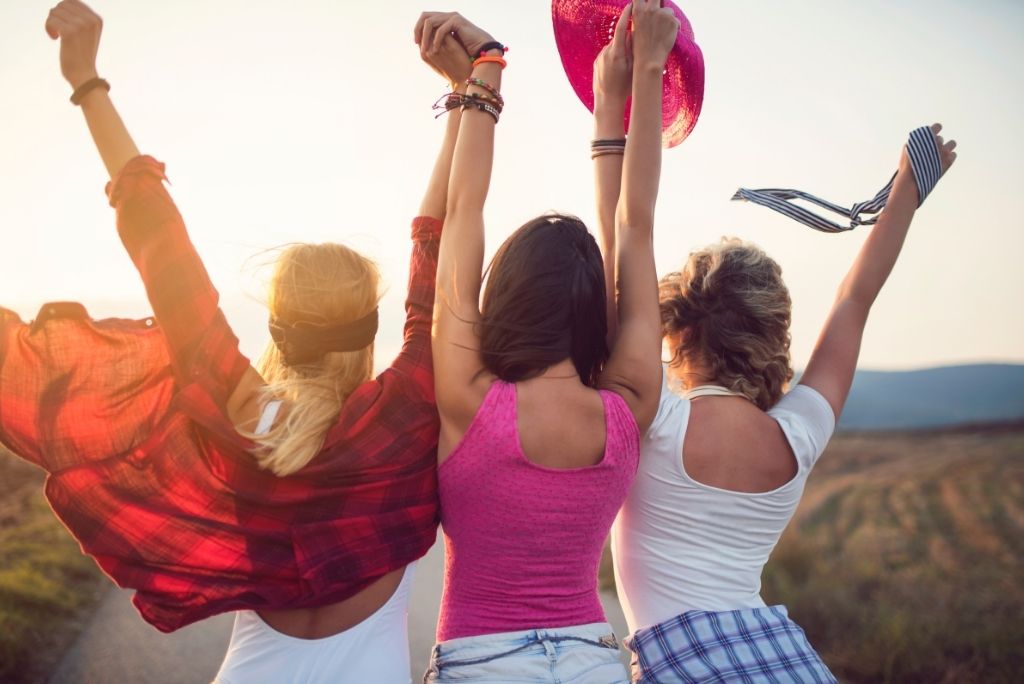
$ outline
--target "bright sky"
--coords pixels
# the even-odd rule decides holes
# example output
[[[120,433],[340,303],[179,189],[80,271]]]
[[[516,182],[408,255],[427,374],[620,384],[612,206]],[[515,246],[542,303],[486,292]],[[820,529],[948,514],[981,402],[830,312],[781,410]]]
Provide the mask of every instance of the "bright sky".
[[[511,47],[503,88],[507,107],[498,130],[496,166],[487,213],[489,252],[522,222],[550,208],[576,213],[593,226],[589,117],[564,78],[553,39],[548,1],[463,0],[442,8],[404,0],[388,2],[188,0],[171,2],[95,1],[106,23],[98,68],[141,149],[167,162],[173,192],[248,354],[256,355],[268,339],[262,300],[269,248],[292,241],[344,241],[379,261],[391,290],[382,305],[379,359],[386,364],[399,343],[408,252],[408,222],[416,210],[444,128],[429,109],[445,86],[418,58],[411,30],[422,9],[457,9]],[[816,2],[801,0],[694,0],[683,3],[705,56],[707,85],[702,117],[690,139],[665,155],[656,229],[658,271],[678,268],[690,250],[730,233],[757,242],[781,263],[794,300],[793,349],[795,366],[804,366],[834,292],[866,233],[819,235],[763,208],[728,201],[736,187],[797,187],[846,205],[869,198],[889,179],[908,130],[939,119],[960,143],[958,163],[919,212],[900,262],[872,312],[861,357],[863,368],[908,368],[981,360],[1024,361],[1024,220],[1018,203],[1024,186],[1024,142],[1019,127],[1024,105],[1024,5],[1006,0],[966,3],[947,0]],[[103,193],[104,171],[58,69],[57,48],[42,31],[48,2],[0,2],[0,151],[0,303],[29,319],[49,300],[82,300],[96,317],[148,314],[142,285],[118,240]]]

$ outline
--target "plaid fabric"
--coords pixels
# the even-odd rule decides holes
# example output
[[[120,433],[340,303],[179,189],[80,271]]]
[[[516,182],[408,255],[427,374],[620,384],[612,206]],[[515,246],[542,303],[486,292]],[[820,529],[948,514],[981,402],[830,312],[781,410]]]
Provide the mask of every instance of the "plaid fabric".
[[[811,646],[801,628],[789,619],[784,606],[716,612],[690,611],[653,626],[641,629],[625,640],[626,645],[633,653],[633,679],[637,684],[708,683],[833,683],[837,681]]]
[[[434,401],[430,336],[440,221],[424,217],[415,219],[404,346],[392,366],[349,396],[320,453],[305,469],[281,479],[259,468],[225,414],[225,402],[249,364],[218,306],[218,296],[187,236],[182,220],[163,185],[163,165],[146,156],[131,161],[108,188],[123,242],[143,278],[158,321],[90,320],[81,304],[45,305],[34,323],[26,325],[11,311],[0,309],[0,443],[49,472],[45,492],[52,507],[83,548],[118,585],[136,589],[135,604],[145,619],[164,632],[228,610],[312,607],[347,599],[390,571],[421,557],[435,541],[438,518],[436,448],[439,426]]]

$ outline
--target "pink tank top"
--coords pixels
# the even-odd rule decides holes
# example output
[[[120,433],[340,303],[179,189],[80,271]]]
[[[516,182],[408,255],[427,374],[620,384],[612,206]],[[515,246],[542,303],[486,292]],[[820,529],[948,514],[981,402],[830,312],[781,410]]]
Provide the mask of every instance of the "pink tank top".
[[[597,593],[598,566],[605,538],[635,476],[639,458],[639,435],[637,424],[623,399],[613,392],[601,391],[606,421],[606,444],[603,459],[593,466],[571,469],[556,469],[534,464],[524,456],[517,432],[516,385],[495,380],[464,437],[439,470],[439,491],[446,552],[445,580],[437,631],[438,641],[469,636],[532,629],[565,627],[606,621]]]

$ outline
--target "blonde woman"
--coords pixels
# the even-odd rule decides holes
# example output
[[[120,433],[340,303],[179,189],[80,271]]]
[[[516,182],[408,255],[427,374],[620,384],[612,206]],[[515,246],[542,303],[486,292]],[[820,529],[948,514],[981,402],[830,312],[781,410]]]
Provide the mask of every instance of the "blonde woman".
[[[404,345],[394,363],[374,379],[372,375],[380,280],[374,263],[339,244],[292,246],[279,256],[269,301],[273,340],[257,368],[251,368],[218,306],[218,298],[163,182],[163,164],[139,153],[95,68],[102,21],[79,0],[65,0],[50,11],[45,30],[60,43],[61,66],[110,176],[108,192],[123,243],[143,278],[156,321],[91,321],[80,304],[48,304],[31,327],[0,309],[0,440],[14,452],[48,470],[47,495],[56,513],[115,583],[136,589],[135,603],[145,619],[165,632],[224,611],[237,611],[230,646],[218,682],[409,682],[407,607],[413,566],[435,541],[437,521],[436,448],[438,436],[430,340],[435,271],[451,161],[461,117],[453,111],[419,216],[415,220]],[[426,60],[459,88],[469,74],[469,58],[460,44],[448,39]]]
[[[731,238],[692,253],[682,271],[662,278],[660,286],[661,317],[668,362],[658,413],[643,441],[638,477],[613,527],[612,541],[617,587],[631,633],[625,642],[633,652],[634,682],[832,682],[836,680],[783,606],[766,606],[760,595],[760,573],[798,504],[808,475],[830,439],[849,391],[869,310],[898,258],[917,206],[955,159],[954,142],[943,142],[937,125],[913,132],[890,186],[887,203],[844,281],[799,384],[789,390],[791,301],[778,264],[759,248]],[[839,227],[774,200],[797,195],[792,191],[768,190],[749,195],[822,230]],[[598,184],[599,199],[608,186]],[[854,226],[863,222],[853,212]],[[913,166],[907,149],[915,151]]]

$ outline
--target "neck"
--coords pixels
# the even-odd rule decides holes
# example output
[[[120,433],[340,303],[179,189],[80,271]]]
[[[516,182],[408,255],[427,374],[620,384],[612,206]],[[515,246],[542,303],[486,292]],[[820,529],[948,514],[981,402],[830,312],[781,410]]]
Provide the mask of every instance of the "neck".
[[[578,382],[582,382],[576,369],[571,359],[568,358],[550,366],[534,379],[558,379],[575,380]]]
[[[685,365],[679,366],[669,366],[668,371],[669,377],[676,381],[685,389],[689,389],[704,385],[718,385],[717,381],[706,369]]]

